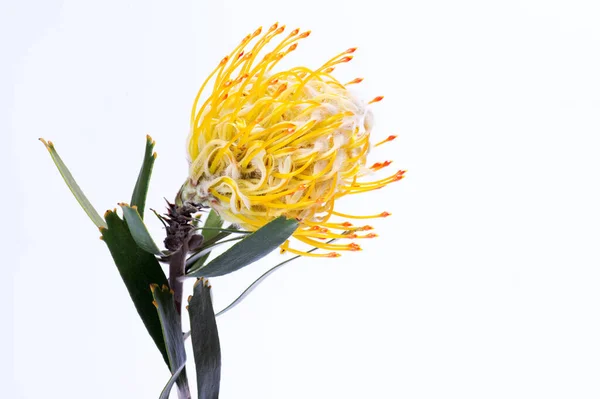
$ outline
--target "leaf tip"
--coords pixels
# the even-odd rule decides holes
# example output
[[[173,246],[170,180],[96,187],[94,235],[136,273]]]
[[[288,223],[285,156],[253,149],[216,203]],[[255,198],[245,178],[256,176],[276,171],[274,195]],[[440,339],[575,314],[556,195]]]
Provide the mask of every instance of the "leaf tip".
[[[54,149],[54,145],[52,141],[47,141],[43,138],[39,138],[39,142],[40,141],[43,143],[47,150],[52,151],[50,150]]]
[[[209,284],[209,280],[204,278],[205,277],[200,277],[202,278],[198,278],[194,284],[193,288],[195,289],[198,285],[202,285],[202,286],[207,288],[211,288],[211,286]]]

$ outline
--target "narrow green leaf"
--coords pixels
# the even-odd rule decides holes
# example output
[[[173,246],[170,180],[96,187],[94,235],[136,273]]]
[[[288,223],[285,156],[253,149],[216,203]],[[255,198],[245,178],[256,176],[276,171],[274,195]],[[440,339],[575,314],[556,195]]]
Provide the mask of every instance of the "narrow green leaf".
[[[207,251],[205,252],[201,252],[197,254],[199,256],[194,257],[192,261],[188,261],[186,264],[186,274],[189,269],[189,273],[193,273],[197,271],[203,267],[207,260],[210,255],[211,251]]]
[[[150,290],[150,284],[168,285],[167,279],[155,256],[141,249],[134,240],[125,222],[114,211],[106,211],[105,218],[108,228],[100,228],[102,238],[107,245],[139,315],[144,323],[150,335],[163,356],[165,362],[169,365],[168,358],[159,317],[153,304],[154,299]]]
[[[172,375],[163,389],[160,395],[159,399],[169,399],[170,393],[172,389],[173,386],[181,373],[185,368],[185,364],[184,362]]]
[[[54,145],[51,141],[47,141],[42,138],[38,139],[43,143],[49,152],[55,164],[68,187],[88,216],[97,227],[106,227],[106,224],[99,214],[91,204],[81,189],[55,149]]]
[[[298,221],[281,216],[270,222],[253,233],[248,235],[242,240],[198,270],[193,271],[187,274],[188,277],[212,277],[224,275],[240,269],[258,260],[267,255],[283,243],[294,233],[298,226]]]
[[[220,345],[216,321],[211,298],[210,286],[207,279],[199,279],[194,286],[194,291],[188,307],[190,317],[191,335],[194,357],[196,365],[196,369],[199,399],[217,399],[219,395],[221,368],[221,356]]]
[[[212,245],[223,239],[227,237],[232,233],[228,231],[219,231],[217,234],[208,240],[205,240],[203,246],[204,247],[211,245]],[[232,229],[230,225],[230,229]]]
[[[167,351],[171,373],[175,374],[180,367],[186,363],[186,355],[184,345],[184,341],[181,323],[181,318],[176,309],[174,299],[173,292],[165,285],[161,287],[153,283],[150,287],[154,299],[154,303],[161,323],[164,341]],[[180,393],[180,397],[191,397],[186,372],[182,371],[177,381]]]
[[[202,232],[207,231],[213,231],[227,233],[232,234],[230,233],[245,234],[251,234],[252,232],[253,231],[238,230],[240,229],[232,228],[220,228],[200,227],[196,227],[195,230],[202,231]]]
[[[204,264],[206,260],[212,251],[216,248],[226,244],[232,242],[238,241],[243,239],[243,237],[237,237],[217,242],[207,246],[203,246],[200,251],[197,252],[191,256],[186,260],[186,273],[194,273],[200,269]]]
[[[212,208],[202,226],[213,229],[217,229],[222,227],[223,221],[220,217]],[[204,242],[209,241],[218,235],[220,231],[214,230],[205,230],[201,232],[204,237]]]
[[[164,255],[157,246],[150,235],[139,213],[138,208],[134,206],[132,207],[124,203],[120,203],[123,213],[124,218],[129,228],[131,235],[140,248],[144,249],[147,252],[157,255]]]
[[[137,206],[140,217],[143,219],[147,194],[151,175],[153,167],[157,154],[153,150],[155,143],[148,134],[146,137],[146,146],[144,158],[134,189],[131,200],[131,206]]]

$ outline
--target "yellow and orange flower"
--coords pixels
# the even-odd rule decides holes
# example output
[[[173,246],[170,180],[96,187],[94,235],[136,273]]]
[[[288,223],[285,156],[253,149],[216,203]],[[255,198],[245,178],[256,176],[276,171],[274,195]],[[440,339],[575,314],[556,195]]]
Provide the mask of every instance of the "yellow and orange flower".
[[[292,237],[303,243],[333,252],[318,254],[303,252],[289,247],[289,241],[282,245],[282,250],[301,255],[336,257],[340,250],[361,250],[356,243],[327,243],[323,240],[334,238],[355,239],[376,237],[373,233],[361,234],[357,232],[373,229],[369,226],[353,226],[349,221],[333,222],[329,218],[336,216],[351,219],[364,219],[389,216],[387,212],[366,216],[345,215],[333,209],[337,200],[347,195],[371,191],[403,178],[404,170],[383,179],[372,181],[358,180],[390,165],[390,161],[378,162],[367,168],[367,155],[372,145],[370,139],[373,123],[370,104],[381,101],[383,97],[377,97],[366,104],[350,93],[347,86],[361,82],[360,77],[343,85],[330,74],[335,67],[352,59],[355,47],[340,53],[315,70],[303,66],[277,72],[273,69],[283,57],[295,50],[300,40],[309,36],[310,31],[301,32],[297,28],[285,36],[266,53],[265,47],[286,29],[275,24],[263,35],[260,28],[243,39],[230,55],[225,57],[202,85],[194,102],[191,118],[191,132],[188,140],[189,176],[180,193],[182,200],[211,206],[225,220],[239,225],[245,229],[254,231],[280,215],[298,219],[301,224]],[[201,94],[207,89],[212,92],[200,106]],[[396,136],[389,136],[374,146],[393,140]]]

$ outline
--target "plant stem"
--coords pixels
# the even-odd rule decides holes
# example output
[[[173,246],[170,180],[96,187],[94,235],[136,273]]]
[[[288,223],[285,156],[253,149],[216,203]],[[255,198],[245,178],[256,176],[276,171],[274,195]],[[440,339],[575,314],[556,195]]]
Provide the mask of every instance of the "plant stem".
[[[169,259],[169,283],[170,287],[174,292],[174,299],[177,312],[181,317],[181,310],[183,291],[183,279],[181,278],[184,274],[185,268],[185,261],[188,251],[188,240],[186,239],[180,249],[171,255]]]
[[[184,273],[185,265],[185,261],[188,251],[189,238],[184,240],[183,244],[180,249],[171,255],[169,259],[169,283],[170,287],[173,291],[174,302],[179,318],[179,323],[181,326],[182,297],[183,295],[183,281],[182,277]],[[177,390],[179,399],[191,399],[191,395],[188,385],[178,384],[178,388]]]

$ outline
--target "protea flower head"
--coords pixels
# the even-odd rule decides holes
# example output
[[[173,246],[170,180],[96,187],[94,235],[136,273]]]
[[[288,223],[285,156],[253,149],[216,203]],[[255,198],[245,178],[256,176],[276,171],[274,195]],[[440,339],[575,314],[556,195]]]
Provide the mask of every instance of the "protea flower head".
[[[300,40],[309,36],[310,31],[302,32],[296,29],[283,36],[285,28],[275,24],[263,35],[260,29],[244,38],[229,56],[225,57],[202,85],[193,105],[188,143],[189,177],[179,193],[181,200],[208,205],[224,219],[252,232],[280,215],[299,220],[300,225],[293,237],[303,243],[330,251],[322,254],[308,253],[290,247],[289,241],[282,245],[282,250],[301,255],[336,257],[339,250],[361,250],[356,242],[326,243],[331,238],[355,239],[376,237],[371,233],[358,232],[373,229],[369,226],[354,226],[346,219],[364,219],[389,216],[387,212],[364,216],[345,215],[334,210],[341,197],[378,189],[403,177],[403,170],[382,179],[363,181],[375,172],[389,165],[390,161],[379,162],[367,167],[367,156],[371,148],[395,139],[392,135],[375,144],[371,142],[373,118],[370,106],[384,97],[378,97],[366,103],[349,92],[348,86],[361,82],[360,77],[343,85],[331,75],[335,67],[352,59],[355,47],[340,53],[315,70],[302,66],[275,72],[278,62],[296,48]],[[264,47],[279,37],[280,41],[267,52]],[[206,89],[211,92],[201,105],[199,101]]]

